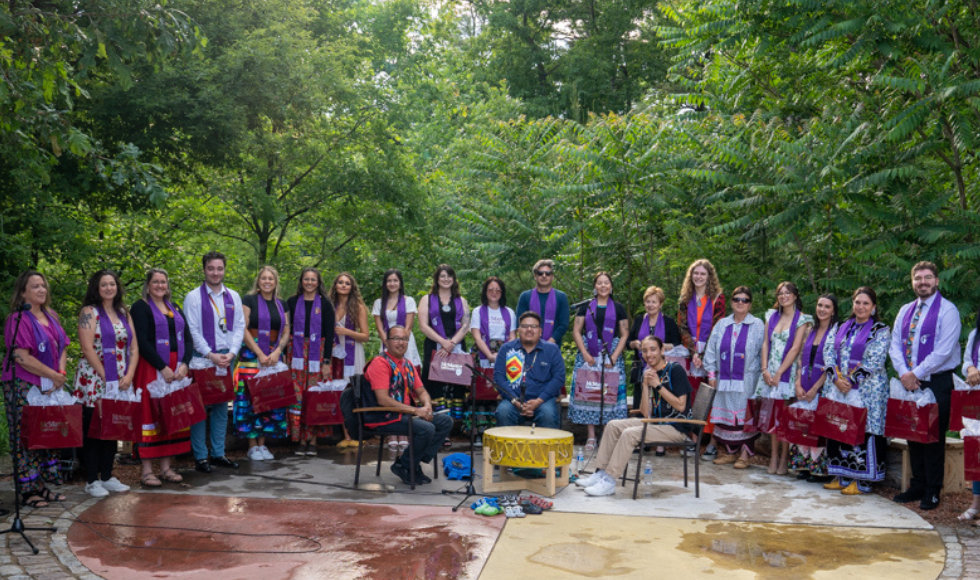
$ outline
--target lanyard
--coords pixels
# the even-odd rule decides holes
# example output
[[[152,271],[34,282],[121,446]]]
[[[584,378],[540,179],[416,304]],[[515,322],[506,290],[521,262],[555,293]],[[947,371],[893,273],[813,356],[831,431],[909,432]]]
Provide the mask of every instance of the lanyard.
[[[219,327],[222,332],[227,332],[226,314],[224,316],[219,309],[210,292],[207,292],[209,300],[215,311],[219,317]]]

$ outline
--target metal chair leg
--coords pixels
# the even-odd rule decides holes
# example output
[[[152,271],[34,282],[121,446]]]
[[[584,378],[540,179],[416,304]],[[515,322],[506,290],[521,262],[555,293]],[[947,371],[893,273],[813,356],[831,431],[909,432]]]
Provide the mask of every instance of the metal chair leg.
[[[637,462],[637,469],[633,489],[632,499],[634,500],[637,498],[638,486],[642,471],[642,463],[645,446],[645,440],[648,423],[644,423],[639,444],[639,452]]]
[[[410,488],[414,491],[416,482],[414,449],[413,422],[412,418],[409,416],[408,429],[409,447],[408,447],[410,462],[409,460],[410,482]]]
[[[682,449],[683,455],[683,460],[684,482],[684,487],[687,488],[688,486],[688,447],[684,446]]]
[[[359,481],[359,475],[361,464],[363,445],[363,421],[359,416],[358,421],[358,448],[356,461],[355,478],[354,485],[357,486]]]
[[[697,456],[697,451],[698,449],[696,444],[694,451],[694,459],[695,463],[694,468],[695,490],[695,494],[696,498],[699,498],[699,464],[700,462]]]

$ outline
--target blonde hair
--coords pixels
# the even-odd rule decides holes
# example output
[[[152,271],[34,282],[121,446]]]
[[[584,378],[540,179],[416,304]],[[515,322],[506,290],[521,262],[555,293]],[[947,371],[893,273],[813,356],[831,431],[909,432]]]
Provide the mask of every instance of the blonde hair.
[[[259,281],[263,273],[270,272],[273,276],[275,280],[275,287],[273,293],[273,299],[280,299],[280,280],[278,272],[274,267],[267,265],[260,268],[253,283],[252,287],[248,294],[253,295],[260,295]]]
[[[695,268],[704,267],[708,274],[708,280],[706,286],[706,294],[713,302],[719,295],[723,293],[723,289],[718,278],[716,270],[709,260],[705,259],[700,259],[693,262],[687,269],[682,286],[679,304],[682,309],[695,295],[696,289],[692,279],[692,275]]]
[[[645,302],[648,297],[653,296],[658,297],[662,305],[665,301],[666,297],[664,291],[659,287],[655,286],[651,286],[646,289],[643,295],[643,302]]]

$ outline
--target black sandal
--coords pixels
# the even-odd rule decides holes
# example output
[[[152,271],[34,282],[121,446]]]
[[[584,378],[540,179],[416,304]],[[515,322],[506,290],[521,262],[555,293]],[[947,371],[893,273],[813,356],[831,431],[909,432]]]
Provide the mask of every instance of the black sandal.
[[[22,493],[22,504],[24,507],[37,508],[42,508],[47,507],[51,504],[43,498],[42,494],[32,492]],[[34,498],[36,499],[29,499]]]
[[[57,494],[53,492],[48,488],[44,487],[38,495],[42,497],[44,501],[49,502],[59,502],[64,501],[68,498],[63,494]]]

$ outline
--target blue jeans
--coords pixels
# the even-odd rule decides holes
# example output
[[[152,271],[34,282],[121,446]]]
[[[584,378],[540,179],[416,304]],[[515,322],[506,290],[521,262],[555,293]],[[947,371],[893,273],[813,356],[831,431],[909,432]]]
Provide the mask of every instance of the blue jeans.
[[[513,426],[520,425],[526,422],[532,421],[538,426],[545,428],[560,429],[561,423],[561,418],[559,406],[556,399],[551,399],[538,406],[534,413],[533,419],[521,415],[519,409],[509,401],[504,400],[499,403],[496,412],[496,422],[497,426]]]
[[[980,481],[975,481],[973,482],[972,483],[972,491],[973,495],[978,496],[980,496]]]
[[[398,460],[406,469],[416,469],[419,463],[427,463],[433,460],[449,434],[453,426],[453,420],[445,414],[438,414],[433,416],[432,422],[416,417],[403,416],[398,422],[378,427],[370,430],[371,435],[400,435],[404,436],[408,434],[408,421],[412,420],[412,443],[414,451],[415,466],[409,465],[409,455],[407,451],[403,452]]]
[[[228,402],[204,406],[208,420],[198,422],[190,427],[191,446],[195,460],[208,459],[208,449],[206,441],[206,425],[210,422],[210,433],[211,457],[223,457],[225,453],[225,439],[227,431],[228,413]]]

